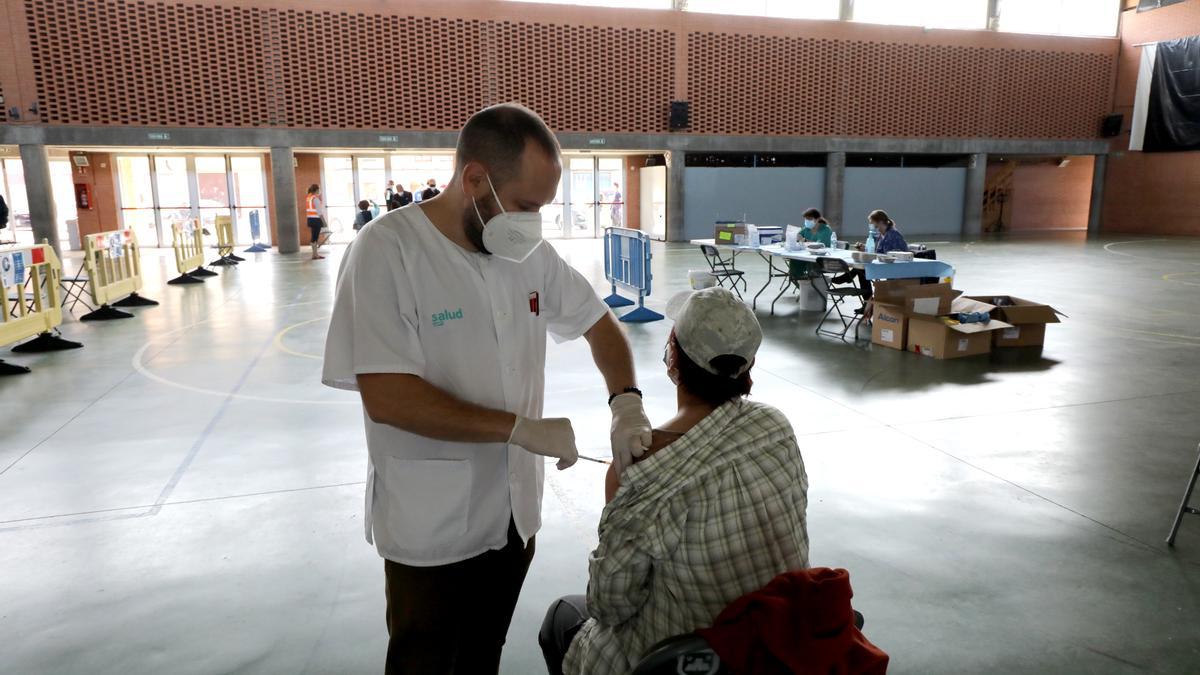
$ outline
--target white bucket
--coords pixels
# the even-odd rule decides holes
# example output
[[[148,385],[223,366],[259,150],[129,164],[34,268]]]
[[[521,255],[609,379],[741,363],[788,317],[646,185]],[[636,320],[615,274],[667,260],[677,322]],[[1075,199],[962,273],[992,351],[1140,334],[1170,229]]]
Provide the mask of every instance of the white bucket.
[[[689,270],[688,275],[689,286],[693,290],[701,290],[717,286],[717,279],[709,270]]]

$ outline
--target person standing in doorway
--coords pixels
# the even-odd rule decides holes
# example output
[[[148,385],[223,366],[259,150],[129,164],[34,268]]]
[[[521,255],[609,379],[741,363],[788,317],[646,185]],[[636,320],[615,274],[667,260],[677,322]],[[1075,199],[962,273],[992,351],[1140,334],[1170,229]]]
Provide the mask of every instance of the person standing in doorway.
[[[413,202],[413,194],[402,187],[404,186],[397,186],[391,196],[387,204],[389,212],[390,211],[406,206]]]
[[[622,227],[623,220],[622,215],[623,204],[619,184],[614,183],[612,201],[610,214],[611,216],[611,222],[613,227]]]
[[[395,184],[395,180],[389,180],[385,189],[384,201],[387,205],[391,200],[396,191]]]
[[[359,392],[364,407],[367,443],[366,534],[385,560],[388,642],[386,673],[497,674],[507,631],[534,551],[546,458],[555,459],[560,470],[571,466],[578,457],[571,421],[543,418],[547,331],[560,341],[584,337],[610,394],[612,453],[619,472],[644,453],[652,436],[637,387],[630,348],[617,320],[596,295],[590,283],[541,240],[541,208],[553,200],[562,172],[558,140],[535,113],[517,104],[488,107],[470,118],[459,134],[451,182],[438,198],[385,214],[363,230],[342,261],[324,356],[323,384]]]
[[[306,222],[310,230],[311,239],[310,243],[313,260],[325,259],[318,252],[321,244],[320,238],[325,226],[325,208],[320,196],[321,191],[319,184],[311,184],[307,191],[306,202]]]
[[[441,191],[437,187],[436,179],[430,178],[427,182],[427,187],[422,192],[422,201],[428,200],[438,195]]]

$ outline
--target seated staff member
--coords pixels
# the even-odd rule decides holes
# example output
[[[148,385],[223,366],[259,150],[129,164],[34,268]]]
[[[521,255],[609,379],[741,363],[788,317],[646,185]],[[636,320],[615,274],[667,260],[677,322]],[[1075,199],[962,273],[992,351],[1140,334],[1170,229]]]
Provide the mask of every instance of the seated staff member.
[[[358,210],[356,213],[353,228],[356,233],[358,231],[374,218],[371,209],[371,203],[366,200],[361,200],[358,204]]]
[[[908,245],[891,218],[883,210],[874,210],[868,216],[869,225],[873,236],[877,236],[876,253],[882,255],[898,251],[908,251]],[[857,279],[859,287],[864,291],[864,301],[870,301],[873,296],[872,285],[867,281],[864,270],[852,270],[847,273],[834,278],[835,282],[844,283],[852,279]],[[865,249],[864,244],[860,243],[855,246],[860,251]],[[860,309],[855,312],[860,313]]]
[[[812,226],[807,226],[801,230],[801,235],[806,241],[815,242],[819,242],[828,247],[832,245],[832,236],[833,232],[829,223],[824,217],[818,217]]]
[[[663,354],[668,376],[677,386],[678,414],[653,432],[650,451],[621,474],[611,468],[606,481],[606,506],[599,524],[599,545],[590,557],[587,596],[569,596],[552,603],[538,637],[551,675],[624,675],[631,671],[648,648],[663,639],[711,625],[720,612],[742,595],[761,588],[782,572],[808,568],[808,541],[806,524],[807,476],[793,430],[783,413],[765,404],[745,400],[752,387],[750,371],[763,335],[753,312],[727,289],[712,288],[673,297],[666,312],[676,321]]]
[[[908,251],[908,244],[890,217],[883,210],[875,210],[868,215],[868,220],[878,233],[876,252],[880,254],[887,254],[897,251]]]

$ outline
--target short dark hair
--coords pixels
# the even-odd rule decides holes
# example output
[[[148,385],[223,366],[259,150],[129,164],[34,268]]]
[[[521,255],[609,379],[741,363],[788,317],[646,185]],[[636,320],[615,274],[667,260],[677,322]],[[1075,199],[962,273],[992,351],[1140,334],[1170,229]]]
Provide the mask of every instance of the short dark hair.
[[[537,114],[525,107],[514,103],[506,103],[488,107],[472,116],[460,132],[456,148],[455,163],[460,170],[467,162],[478,161],[486,166],[493,181],[498,184],[509,180],[517,173],[521,156],[527,143],[531,141],[549,154],[556,157],[562,152],[555,136]]]
[[[822,216],[821,212],[815,208],[809,208],[803,213],[803,217],[807,219],[817,219]]]
[[[320,188],[319,184],[311,184],[307,190],[308,194],[312,194],[318,192]]]
[[[371,205],[368,200],[360,200],[358,203],[358,208],[365,211],[369,209]]]
[[[673,333],[670,338],[676,355],[675,365],[678,372],[679,384],[691,393],[711,405],[719,406],[731,400],[749,395],[753,384],[749,369],[737,376],[732,376],[746,364],[745,359],[735,355],[724,355],[714,358],[709,364],[724,375],[714,374],[699,366],[683,351],[676,337]]]

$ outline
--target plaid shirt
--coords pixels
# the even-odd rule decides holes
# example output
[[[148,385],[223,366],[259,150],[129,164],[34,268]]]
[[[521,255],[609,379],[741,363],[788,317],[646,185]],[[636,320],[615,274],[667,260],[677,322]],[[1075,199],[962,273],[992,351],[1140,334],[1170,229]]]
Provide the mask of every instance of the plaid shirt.
[[[808,568],[808,543],[806,527],[807,477],[793,431],[786,417],[773,407],[738,399],[720,407],[673,443],[624,471],[619,490],[603,512],[599,526],[599,545],[590,557],[587,608],[592,617],[573,639],[563,667],[568,675],[619,675],[630,672],[647,649],[662,639],[710,625],[717,615],[738,597],[761,588],[781,572]]]

